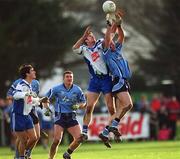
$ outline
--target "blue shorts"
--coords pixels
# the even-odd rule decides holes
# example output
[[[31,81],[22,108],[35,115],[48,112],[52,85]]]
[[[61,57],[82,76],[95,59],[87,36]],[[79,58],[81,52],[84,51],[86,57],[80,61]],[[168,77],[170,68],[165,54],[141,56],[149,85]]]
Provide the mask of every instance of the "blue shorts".
[[[12,131],[24,131],[30,129],[32,129],[34,126],[32,119],[30,115],[24,115],[12,113],[11,121],[11,125]]]
[[[130,86],[127,80],[121,78],[121,80],[119,77],[115,77],[113,80],[113,87],[112,91],[113,95],[114,95],[120,92],[130,91]]]
[[[95,77],[91,78],[91,79],[89,83],[88,91],[97,93],[101,93],[102,92],[104,94],[111,93],[112,91],[112,80],[111,76],[107,75],[103,76]]]
[[[41,121],[41,129],[43,130],[47,130],[52,129],[53,125],[54,124],[50,121]]]
[[[76,114],[74,113],[59,113],[55,112],[55,117],[54,124],[59,125],[64,128],[68,128],[72,127],[76,125],[80,125],[79,124],[76,118]]]

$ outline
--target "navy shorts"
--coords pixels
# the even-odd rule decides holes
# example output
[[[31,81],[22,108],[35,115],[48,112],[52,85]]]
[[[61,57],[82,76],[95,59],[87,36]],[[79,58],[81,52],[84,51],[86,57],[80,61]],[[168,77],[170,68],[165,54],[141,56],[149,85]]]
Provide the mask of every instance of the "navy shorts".
[[[11,121],[11,125],[12,131],[24,131],[30,129],[32,129],[34,126],[32,119],[30,116],[31,115],[25,115],[12,113]]]
[[[79,124],[76,118],[76,114],[74,112],[72,113],[59,113],[55,112],[55,119],[54,124],[59,125],[64,128],[68,128],[72,127],[76,125],[80,125]]]
[[[128,81],[124,79],[120,79],[119,77],[115,77],[113,80],[113,87],[112,91],[113,95],[115,95],[120,92],[124,92],[128,91],[129,93],[130,89],[130,86]]]
[[[104,94],[111,93],[112,91],[112,80],[111,76],[107,75],[103,76],[99,76],[91,78],[89,84],[88,91],[97,93],[101,93],[102,92]]]
[[[52,129],[53,125],[54,124],[50,121],[41,121],[41,129],[43,130],[47,130]]]

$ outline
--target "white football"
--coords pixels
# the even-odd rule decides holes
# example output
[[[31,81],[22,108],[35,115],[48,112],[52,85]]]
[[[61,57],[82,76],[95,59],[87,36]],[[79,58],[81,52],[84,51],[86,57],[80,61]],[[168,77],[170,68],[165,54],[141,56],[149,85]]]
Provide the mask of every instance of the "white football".
[[[105,1],[103,4],[102,8],[105,13],[112,13],[116,11],[116,5],[113,1],[107,0],[109,1]]]

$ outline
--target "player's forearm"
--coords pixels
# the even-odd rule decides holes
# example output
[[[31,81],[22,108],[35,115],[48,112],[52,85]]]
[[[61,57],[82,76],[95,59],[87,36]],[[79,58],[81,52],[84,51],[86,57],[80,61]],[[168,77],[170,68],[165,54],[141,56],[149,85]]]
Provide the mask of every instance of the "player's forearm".
[[[109,26],[107,26],[107,30],[105,36],[104,44],[104,48],[109,48],[110,47],[111,39],[112,41],[111,36],[111,27]]]
[[[73,50],[77,49],[83,44],[85,39],[83,35],[73,46],[72,48]]]
[[[79,109],[85,109],[86,105],[86,103],[79,103]]]
[[[121,26],[119,26],[117,27],[118,33],[118,41],[119,43],[123,43],[124,39],[124,34],[123,30]]]

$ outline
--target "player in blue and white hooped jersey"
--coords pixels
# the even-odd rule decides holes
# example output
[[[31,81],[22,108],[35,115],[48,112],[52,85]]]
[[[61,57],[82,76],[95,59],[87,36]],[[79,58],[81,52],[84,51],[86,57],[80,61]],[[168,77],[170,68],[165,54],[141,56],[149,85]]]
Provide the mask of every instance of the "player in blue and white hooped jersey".
[[[118,130],[118,126],[121,119],[133,106],[132,100],[130,95],[129,92],[129,85],[127,80],[131,77],[131,73],[129,69],[127,61],[125,61],[122,55],[122,50],[121,52],[122,45],[124,38],[124,34],[120,24],[121,20],[121,12],[117,12],[116,15],[116,23],[115,23],[111,26],[108,25],[105,37],[105,41],[104,58],[108,66],[113,77],[113,86],[112,91],[115,97],[116,105],[116,112],[114,116],[114,118],[109,126],[107,126],[99,136],[108,148],[109,140],[108,138],[109,132],[113,132],[115,136],[115,141],[120,141],[120,137],[121,135]],[[114,37],[113,35],[116,33],[116,30],[118,35],[118,39],[116,43],[112,41]]]
[[[20,141],[18,146],[19,158],[20,159],[24,159],[25,157],[25,150],[31,151],[37,141],[37,137],[32,119],[30,115],[29,114],[33,108],[33,106],[35,106],[39,104],[39,102],[37,102],[36,98],[31,96],[33,92],[31,82],[32,84],[32,80],[36,78],[36,73],[34,69],[31,65],[22,65],[19,70],[22,80],[19,81],[14,89],[13,94],[14,103],[13,101],[12,121],[12,128],[15,133],[17,137]]]
[[[58,145],[60,144],[65,127],[70,134],[71,134],[74,139],[67,150],[68,151],[63,154],[63,159],[70,159],[73,152],[80,144],[79,140],[81,133],[80,125],[79,124],[76,118],[76,110],[84,108],[86,103],[85,97],[81,89],[81,88],[74,84],[73,83],[73,72],[69,71],[65,71],[63,75],[63,83],[54,87],[47,92],[46,96],[51,99],[54,97],[55,99],[55,105],[54,103],[55,109],[54,130],[54,137],[53,142],[51,146],[49,155],[49,159],[53,159],[56,153]]]
[[[113,104],[113,100],[111,92],[112,90],[112,79],[110,75],[109,74],[108,69],[105,62],[104,63],[103,54],[104,40],[102,39],[96,40],[94,34],[91,32],[90,27],[87,27],[82,37],[74,44],[73,49],[74,52],[83,56],[88,66],[90,75],[91,75],[87,95],[87,106],[83,121],[82,140],[82,142],[86,140],[87,140],[88,127],[91,121],[94,108],[102,92],[104,95],[106,104],[111,115],[115,114],[115,109]]]
[[[37,140],[36,144],[37,143],[40,137],[40,128],[39,121],[35,107],[33,107],[33,108],[30,113],[29,113],[31,117],[36,131]],[[18,84],[18,83],[22,82],[22,80],[24,79],[20,78],[16,80],[15,80],[7,92],[7,98],[13,100],[13,93],[15,89]],[[31,84],[32,88],[32,91],[38,95],[39,93],[40,85],[38,80],[34,79],[33,79]],[[16,147],[18,147],[20,141],[17,137],[16,142]],[[16,150],[17,151],[15,157],[18,158],[18,151]],[[30,152],[27,152],[29,156],[30,156]],[[11,119],[12,121],[12,118]]]

